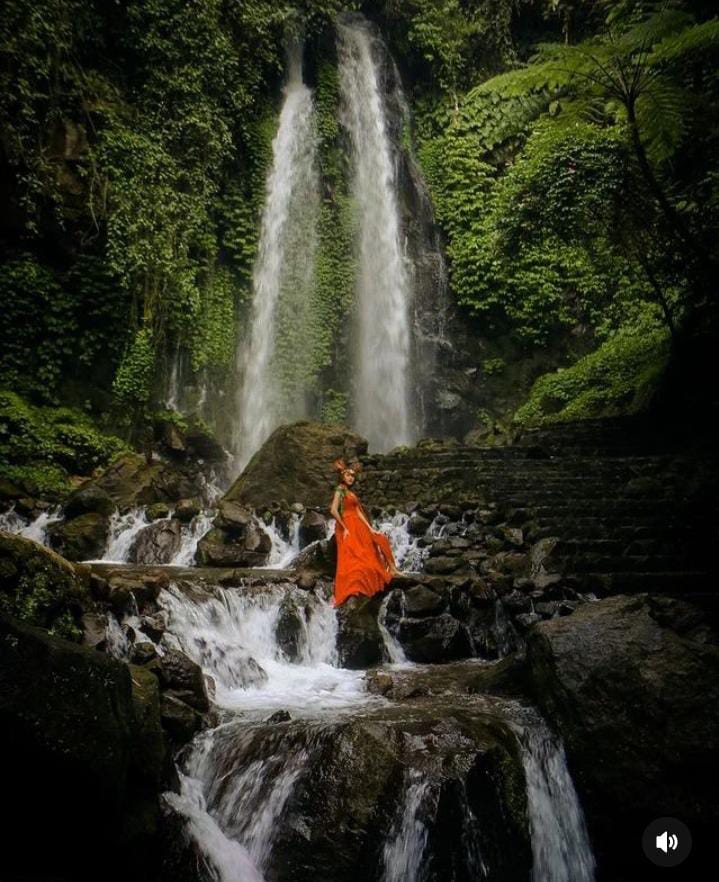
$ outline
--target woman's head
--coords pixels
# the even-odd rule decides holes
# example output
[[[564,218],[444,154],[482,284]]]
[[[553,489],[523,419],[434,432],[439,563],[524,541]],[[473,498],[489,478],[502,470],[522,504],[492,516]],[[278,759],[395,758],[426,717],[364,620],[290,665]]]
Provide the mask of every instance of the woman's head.
[[[358,461],[348,464],[341,458],[339,458],[333,462],[333,466],[339,473],[341,482],[347,486],[351,486],[356,482],[357,474],[361,467]]]

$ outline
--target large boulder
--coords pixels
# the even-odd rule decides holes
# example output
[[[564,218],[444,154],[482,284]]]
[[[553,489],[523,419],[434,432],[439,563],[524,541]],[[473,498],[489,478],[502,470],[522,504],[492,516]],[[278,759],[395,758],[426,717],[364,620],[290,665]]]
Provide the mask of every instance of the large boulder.
[[[271,540],[268,534],[261,530],[252,523],[239,534],[215,526],[199,541],[196,553],[196,560],[201,566],[240,567],[262,566],[266,564],[271,548]]]
[[[109,520],[106,515],[99,512],[87,512],[71,519],[50,525],[48,532],[50,542],[53,548],[69,560],[74,561],[92,560],[101,558],[106,547],[109,529]]]
[[[367,451],[367,441],[340,424],[330,425],[309,421],[300,421],[295,423],[278,427],[252,458],[224,498],[260,508],[273,501],[300,502],[306,506],[327,509],[330,503],[335,475],[331,464],[338,456],[353,459]]]
[[[640,596],[620,596],[583,605],[568,617],[551,619],[532,628],[527,638],[527,658],[530,681],[539,706],[564,738],[571,772],[586,811],[590,831],[605,879],[642,879],[647,868],[640,844],[644,826],[657,817],[676,817],[688,824],[697,844],[715,834],[719,820],[716,784],[719,773],[719,646],[697,607],[671,598]],[[700,878],[697,865],[686,878]]]
[[[106,516],[111,515],[115,508],[113,501],[107,492],[102,488],[91,482],[82,486],[70,494],[64,506],[64,515],[67,520],[87,513],[96,512]]]
[[[32,540],[0,531],[0,611],[34,625],[39,626],[67,639],[80,642],[83,636],[83,615],[90,604],[90,576],[88,568],[74,565],[57,554]]]
[[[7,759],[3,780],[4,796],[12,807],[3,822],[3,872],[9,878],[96,879],[109,854],[114,855],[110,878],[155,879],[158,871],[157,828],[159,817],[158,792],[168,787],[164,736],[160,729],[157,687],[149,680],[141,679],[135,694],[130,667],[95,650],[54,637],[39,629],[0,615],[0,750]],[[27,849],[27,830],[42,831],[42,848]]]
[[[337,610],[338,627],[337,646],[341,666],[351,669],[364,669],[380,663],[384,656],[384,640],[378,624],[378,614],[384,595],[379,594],[372,597],[357,595],[349,597]]]
[[[472,644],[466,627],[449,613],[443,613],[439,615],[422,618],[402,618],[399,623],[398,638],[409,660],[424,663],[440,663],[473,656]]]
[[[129,556],[131,562],[143,564],[161,565],[170,563],[180,549],[182,541],[182,531],[180,522],[174,518],[157,521],[142,529],[138,534],[130,549]]]

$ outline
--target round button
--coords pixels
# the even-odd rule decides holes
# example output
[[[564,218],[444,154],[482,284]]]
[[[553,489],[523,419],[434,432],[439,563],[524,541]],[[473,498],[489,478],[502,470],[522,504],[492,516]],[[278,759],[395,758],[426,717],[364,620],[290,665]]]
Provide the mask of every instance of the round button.
[[[673,867],[682,863],[690,853],[692,845],[692,839],[689,829],[682,821],[669,817],[663,817],[653,821],[646,827],[642,839],[643,850],[648,859],[657,866],[666,867]]]

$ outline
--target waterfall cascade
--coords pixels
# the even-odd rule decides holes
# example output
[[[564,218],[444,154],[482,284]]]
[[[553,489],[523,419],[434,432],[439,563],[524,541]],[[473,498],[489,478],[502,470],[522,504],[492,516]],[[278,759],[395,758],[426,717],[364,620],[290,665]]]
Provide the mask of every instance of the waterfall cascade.
[[[312,93],[302,80],[302,46],[294,45],[289,54],[288,76],[277,132],[272,147],[272,164],[266,183],[266,198],[262,217],[258,252],[253,274],[253,296],[248,341],[237,350],[241,380],[237,409],[238,415],[234,441],[237,468],[241,469],[280,421],[291,421],[304,415],[303,395],[295,395],[292,400],[283,396],[273,367],[277,330],[278,309],[284,288],[291,296],[292,322],[302,322],[313,271],[313,257],[316,245],[316,225],[314,221],[319,202],[319,182],[316,160],[317,140]]]
[[[410,396],[410,322],[411,294],[406,258],[402,247],[395,158],[391,147],[380,81],[379,63],[373,35],[362,18],[339,24],[339,73],[342,98],[341,121],[350,136],[354,172],[352,188],[359,219],[358,272],[356,291],[357,348],[355,352],[354,425],[368,440],[373,450],[383,451],[412,440],[413,423]]]
[[[315,875],[317,855],[327,846],[330,859],[341,862],[341,823],[333,830],[334,812],[357,793],[382,769],[377,785],[384,795],[368,817],[378,847],[365,855],[361,878],[376,882],[418,882],[435,878],[448,859],[468,878],[497,878],[496,845],[485,828],[486,794],[480,797],[470,779],[473,766],[497,725],[517,741],[524,776],[534,882],[593,882],[594,863],[581,810],[567,768],[562,746],[535,712],[509,700],[439,696],[407,708],[367,691],[364,672],[340,668],[337,651],[338,617],[322,590],[307,593],[290,582],[262,582],[252,578],[233,588],[203,583],[201,590],[183,573],[157,598],[168,626],[156,647],[159,654],[178,648],[196,661],[213,684],[218,725],[200,733],[179,758],[180,793],[165,793],[165,804],[183,820],[194,859],[207,869],[204,878],[226,882],[329,878]],[[109,649],[122,658],[126,652],[121,627],[115,622],[108,637]],[[407,678],[428,668],[406,665],[396,670]],[[333,808],[324,821],[325,803]]]

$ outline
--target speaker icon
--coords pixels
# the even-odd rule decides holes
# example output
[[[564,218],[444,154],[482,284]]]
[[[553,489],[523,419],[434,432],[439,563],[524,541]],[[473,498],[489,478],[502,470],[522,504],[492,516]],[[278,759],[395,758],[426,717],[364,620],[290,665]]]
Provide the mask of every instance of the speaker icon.
[[[666,855],[669,850],[675,851],[678,848],[679,840],[675,833],[669,834],[666,830],[661,834],[656,836],[656,848],[662,850]]]

